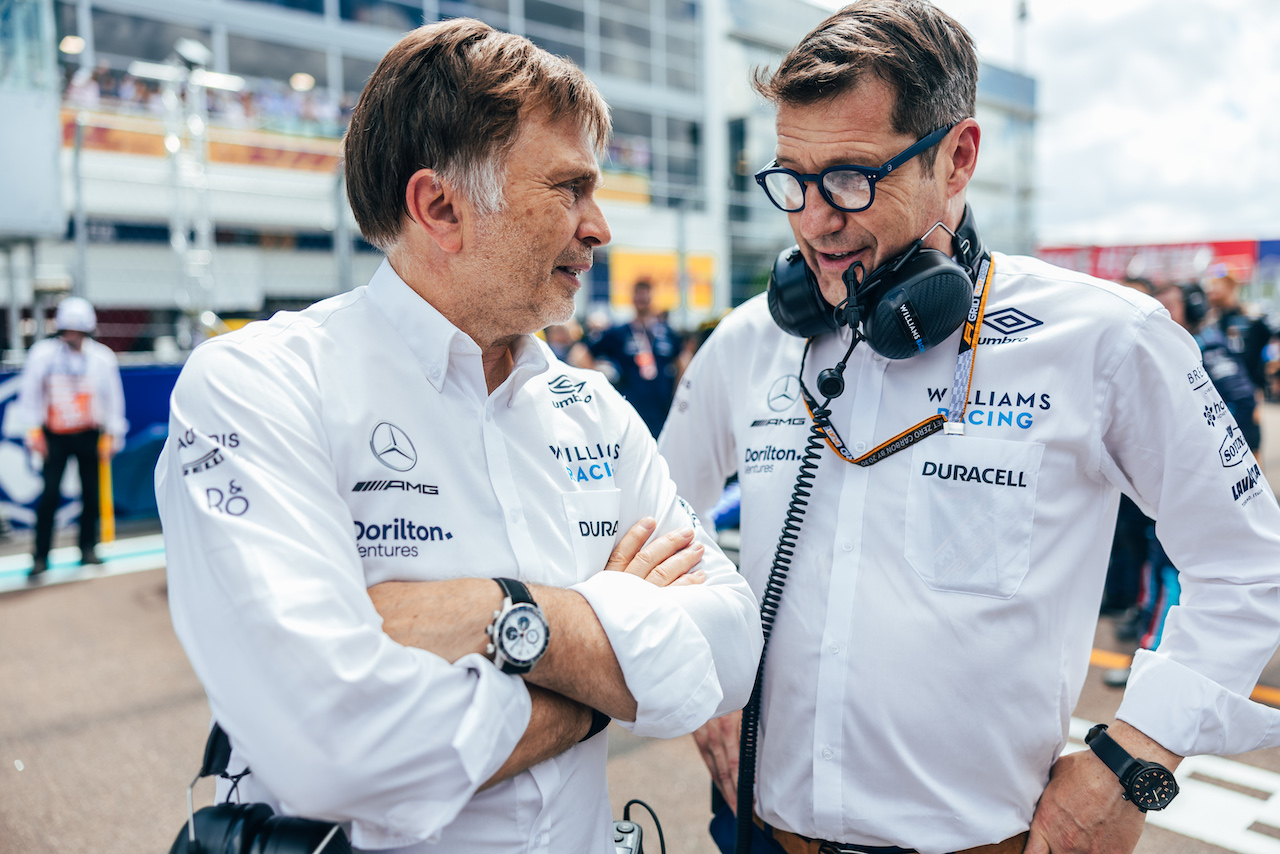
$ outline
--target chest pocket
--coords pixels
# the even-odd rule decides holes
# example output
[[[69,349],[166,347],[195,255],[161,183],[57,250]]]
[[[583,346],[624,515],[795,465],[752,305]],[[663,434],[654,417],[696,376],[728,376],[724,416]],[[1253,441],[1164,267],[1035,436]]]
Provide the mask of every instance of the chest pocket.
[[[912,454],[912,473],[907,489],[905,557],[924,582],[933,590],[980,595],[1004,599],[1014,596],[1028,570],[1037,478],[1044,448],[1042,444],[967,437],[944,437],[942,441],[918,443]]]
[[[603,489],[563,493],[563,501],[569,529],[568,535],[572,545],[578,581],[583,580],[603,569],[620,534],[619,523],[621,489]]]

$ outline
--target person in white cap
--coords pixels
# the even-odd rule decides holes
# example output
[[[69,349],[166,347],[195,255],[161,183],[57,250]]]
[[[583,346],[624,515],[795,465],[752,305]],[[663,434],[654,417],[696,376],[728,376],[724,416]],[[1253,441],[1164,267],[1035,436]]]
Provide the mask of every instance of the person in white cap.
[[[18,408],[27,427],[25,444],[30,452],[43,458],[44,490],[37,509],[33,565],[28,578],[34,580],[46,571],[56,512],[61,499],[60,486],[69,457],[77,459],[83,500],[78,534],[82,565],[100,563],[94,551],[97,540],[99,508],[99,458],[108,459],[122,446],[127,427],[124,412],[124,399],[117,358],[111,349],[90,337],[97,326],[94,307],[82,297],[68,297],[59,304],[56,315],[57,336],[37,342],[30,350],[22,374]]]

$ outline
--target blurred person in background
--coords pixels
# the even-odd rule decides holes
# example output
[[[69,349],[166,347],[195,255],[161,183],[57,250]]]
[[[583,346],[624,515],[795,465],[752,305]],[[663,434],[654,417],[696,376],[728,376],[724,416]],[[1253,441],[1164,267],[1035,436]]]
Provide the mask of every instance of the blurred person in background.
[[[583,341],[583,329],[576,319],[571,318],[563,324],[549,326],[544,330],[545,340],[557,358],[574,367],[593,368],[594,362],[587,346]]]
[[[30,349],[21,376],[18,406],[27,426],[25,443],[30,453],[43,459],[44,489],[37,508],[33,562],[28,578],[35,580],[47,570],[56,513],[61,500],[61,484],[68,459],[75,458],[81,484],[81,509],[78,537],[82,566],[101,563],[95,552],[99,518],[99,459],[107,460],[122,447],[127,428],[121,379],[115,353],[91,337],[97,325],[94,307],[82,297],[67,297],[57,306],[56,335],[38,342]]]
[[[612,327],[590,344],[591,355],[598,361],[608,361],[616,373],[615,387],[633,405],[655,438],[661,430],[674,395],[678,356],[681,348],[679,335],[652,309],[652,285],[648,280],[642,279],[634,283],[632,301],[636,316],[629,322]]]
[[[1260,389],[1265,385],[1266,368],[1264,351],[1270,338],[1270,331],[1264,320],[1247,313],[1239,298],[1241,283],[1233,276],[1224,270],[1216,270],[1218,274],[1208,279],[1205,288],[1209,305],[1212,309],[1212,320],[1225,340],[1227,348],[1245,365],[1250,380],[1256,389]]]
[[[1257,451],[1261,446],[1261,406],[1267,381],[1266,349],[1272,333],[1263,319],[1247,313],[1240,300],[1241,283],[1225,269],[1224,265],[1218,265],[1204,287],[1212,314],[1208,321],[1217,328],[1221,341],[1211,335],[1211,345],[1223,343],[1244,367],[1255,390],[1257,407],[1248,425],[1244,420],[1237,419],[1240,427],[1250,439],[1250,447]]]
[[[1200,349],[1204,368],[1226,411],[1216,411],[1207,406],[1202,416],[1212,426],[1221,420],[1226,422],[1226,442],[1220,451],[1229,456],[1222,462],[1243,461],[1245,445],[1256,454],[1259,437],[1255,417],[1255,390],[1242,358],[1233,351],[1217,324],[1208,320],[1211,305],[1205,291],[1198,283],[1168,284],[1155,289],[1154,294],[1175,321],[1192,335]],[[1115,630],[1119,640],[1137,640],[1141,649],[1153,650],[1159,647],[1167,615],[1180,602],[1181,583],[1178,571],[1156,536],[1154,522],[1145,526],[1146,549],[1143,555],[1141,597],[1133,614]],[[1130,671],[1126,668],[1110,670],[1104,674],[1104,681],[1111,686],[1126,685]]]
[[[1259,383],[1266,375],[1251,368],[1251,358],[1258,366],[1262,348],[1256,347],[1259,327],[1263,330],[1262,343],[1264,348],[1269,334],[1265,325],[1230,308],[1219,309],[1214,304],[1212,283],[1208,292],[1196,282],[1177,285],[1167,285],[1156,292],[1156,296],[1179,324],[1191,333],[1200,349],[1204,368],[1249,448],[1257,455],[1260,449],[1261,437],[1259,422]],[[1215,413],[1206,413],[1206,419],[1212,419]]]

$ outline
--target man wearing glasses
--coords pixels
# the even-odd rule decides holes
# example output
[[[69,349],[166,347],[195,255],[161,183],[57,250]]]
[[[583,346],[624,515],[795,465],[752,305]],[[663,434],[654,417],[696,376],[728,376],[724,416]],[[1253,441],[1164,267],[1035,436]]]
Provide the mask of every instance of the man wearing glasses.
[[[862,0],[838,12],[807,36],[756,88],[777,106],[777,157],[756,179],[789,220],[799,249],[778,258],[769,294],[748,302],[723,321],[685,373],[659,444],[682,494],[699,511],[712,505],[733,472],[742,481],[741,569],[764,604],[766,651],[759,691],[758,760],[739,766],[739,740],[757,732],[752,712],[716,719],[695,736],[724,799],[756,814],[755,852],[1127,854],[1142,835],[1144,811],[1166,807],[1178,790],[1170,772],[1185,754],[1241,752],[1280,743],[1280,714],[1246,699],[1276,646],[1280,508],[1202,368],[1195,343],[1147,296],[1024,257],[987,252],[964,200],[982,139],[974,116],[977,64],[971,38],[953,19],[920,0]],[[1160,652],[1139,652],[1117,720],[1089,733],[1089,749],[1063,756],[1070,718],[1086,676],[1120,492],[1158,520],[1158,534],[1182,573],[1184,598],[1169,615]]]

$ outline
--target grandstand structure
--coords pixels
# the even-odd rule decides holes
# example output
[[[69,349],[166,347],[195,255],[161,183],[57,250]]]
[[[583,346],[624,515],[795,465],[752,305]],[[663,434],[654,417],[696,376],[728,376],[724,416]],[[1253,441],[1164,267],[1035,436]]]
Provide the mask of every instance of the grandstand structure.
[[[19,350],[44,330],[31,319],[31,302],[56,285],[82,294],[99,306],[104,341],[119,351],[158,351],[170,357],[212,330],[282,308],[297,307],[365,282],[382,257],[361,239],[346,204],[339,155],[345,120],[378,59],[403,33],[425,21],[468,15],[522,35],[579,64],[599,86],[612,108],[615,132],[609,144],[603,202],[615,241],[598,255],[579,309],[603,306],[625,313],[633,281],[649,278],[659,307],[672,309],[675,325],[691,326],[761,290],[774,256],[791,241],[786,221],[760,195],[750,175],[773,156],[773,112],[748,86],[753,67],[772,64],[829,10],[805,0],[154,0],[0,0],[0,39],[5,16],[21,7],[44,22],[21,35],[44,57],[45,112],[25,123],[57,141],[54,226],[21,238],[0,261],[0,279],[11,287],[5,337],[8,350]],[[984,64],[980,86],[984,157],[971,194],[984,234],[995,248],[1030,252],[1034,240],[1030,213],[1034,80]]]

